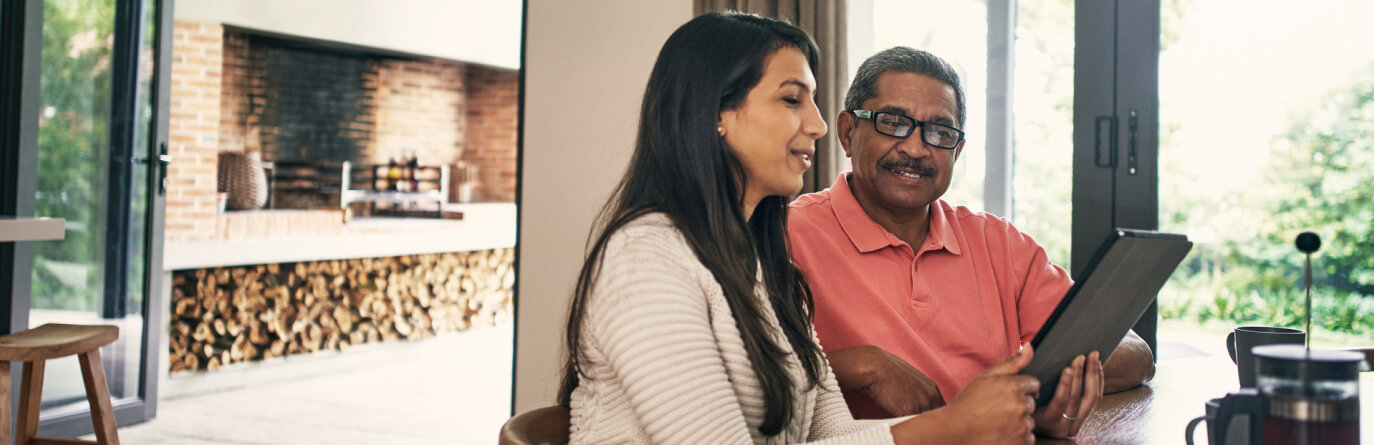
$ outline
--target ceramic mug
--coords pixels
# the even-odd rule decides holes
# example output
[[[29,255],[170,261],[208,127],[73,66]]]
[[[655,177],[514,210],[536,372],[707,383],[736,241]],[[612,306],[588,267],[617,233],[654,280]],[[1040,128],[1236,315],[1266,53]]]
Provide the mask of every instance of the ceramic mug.
[[[1304,344],[1306,333],[1299,329],[1263,326],[1241,326],[1228,334],[1226,343],[1230,357],[1237,364],[1240,386],[1244,388],[1253,388],[1256,384],[1256,369],[1254,356],[1251,350],[1256,346],[1276,344]]]

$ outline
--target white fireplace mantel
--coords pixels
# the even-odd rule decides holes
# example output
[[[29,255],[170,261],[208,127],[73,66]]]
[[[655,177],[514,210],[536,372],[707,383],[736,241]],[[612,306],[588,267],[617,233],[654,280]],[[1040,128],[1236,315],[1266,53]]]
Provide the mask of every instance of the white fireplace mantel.
[[[516,240],[516,206],[512,203],[453,204],[446,208],[464,212],[463,220],[443,220],[416,218],[376,218],[356,219],[348,224],[358,230],[326,236],[295,236],[283,238],[169,243],[164,247],[163,270],[168,271],[217,267],[360,258],[371,258],[418,254],[457,252],[514,247]],[[394,230],[383,231],[365,230],[370,225],[385,225]]]

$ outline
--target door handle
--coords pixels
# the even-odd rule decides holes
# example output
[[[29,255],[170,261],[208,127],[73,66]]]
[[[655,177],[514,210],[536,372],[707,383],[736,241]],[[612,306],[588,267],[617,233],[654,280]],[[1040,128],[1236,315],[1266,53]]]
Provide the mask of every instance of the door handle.
[[[167,173],[168,167],[172,160],[168,153],[167,142],[160,143],[158,159],[160,166],[158,169],[159,178],[158,185],[159,183],[158,192],[159,195],[165,195],[167,182]]]
[[[1117,164],[1117,140],[1116,136],[1117,130],[1117,118],[1113,115],[1111,116],[1100,116],[1096,118],[1094,128],[1095,138],[1094,161],[1095,166],[1105,168],[1114,168]],[[1104,138],[1107,142],[1105,148],[1103,142]]]
[[[1138,154],[1137,150],[1138,118],[1138,110],[1134,109],[1130,109],[1128,113],[1128,126],[1129,136],[1128,143],[1127,166],[1128,174],[1132,176],[1136,175],[1138,171]]]
[[[158,168],[159,182],[158,195],[165,195],[166,187],[166,182],[167,168],[172,159],[167,152],[167,146],[165,142],[160,144],[160,152],[157,159],[159,164]],[[149,158],[136,155],[131,157],[131,161],[136,164],[145,165],[149,164]]]

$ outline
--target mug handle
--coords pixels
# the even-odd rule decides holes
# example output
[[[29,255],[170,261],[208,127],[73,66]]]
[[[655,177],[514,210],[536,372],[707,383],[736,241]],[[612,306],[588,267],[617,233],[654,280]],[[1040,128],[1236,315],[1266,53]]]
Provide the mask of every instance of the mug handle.
[[[1266,401],[1255,388],[1242,388],[1238,391],[1227,395],[1219,400],[1210,439],[1216,444],[1238,443],[1249,444],[1260,443],[1262,436],[1263,418],[1266,408]],[[1232,422],[1237,415],[1247,415],[1249,426],[1248,430],[1238,431],[1242,437],[1227,437]]]
[[[1226,343],[1229,355],[1234,364],[1238,364],[1237,357],[1235,339],[1235,332],[1233,331],[1228,333]]]
[[[1194,445],[1194,435],[1196,427],[1202,422],[1206,420],[1206,416],[1198,416],[1190,421],[1187,425],[1185,431],[1185,439],[1187,445]]]

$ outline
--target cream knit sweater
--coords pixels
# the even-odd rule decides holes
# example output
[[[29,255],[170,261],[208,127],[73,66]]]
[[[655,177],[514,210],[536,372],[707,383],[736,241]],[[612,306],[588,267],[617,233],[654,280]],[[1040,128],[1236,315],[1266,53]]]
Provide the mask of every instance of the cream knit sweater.
[[[887,423],[852,420],[830,367],[826,366],[821,387],[795,394],[792,421],[778,436],[762,437],[758,430],[765,410],[762,390],[751,367],[746,350],[719,283],[697,259],[680,232],[661,214],[650,214],[633,221],[613,234],[605,248],[604,259],[587,298],[582,340],[584,356],[579,385],[571,395],[571,443],[578,444],[643,443],[670,444],[711,444],[792,443],[815,441],[826,443],[893,443]],[[769,304],[761,304],[767,323],[776,331],[775,342],[791,352]],[[805,373],[795,356],[789,356],[787,369],[793,382],[805,382]]]

